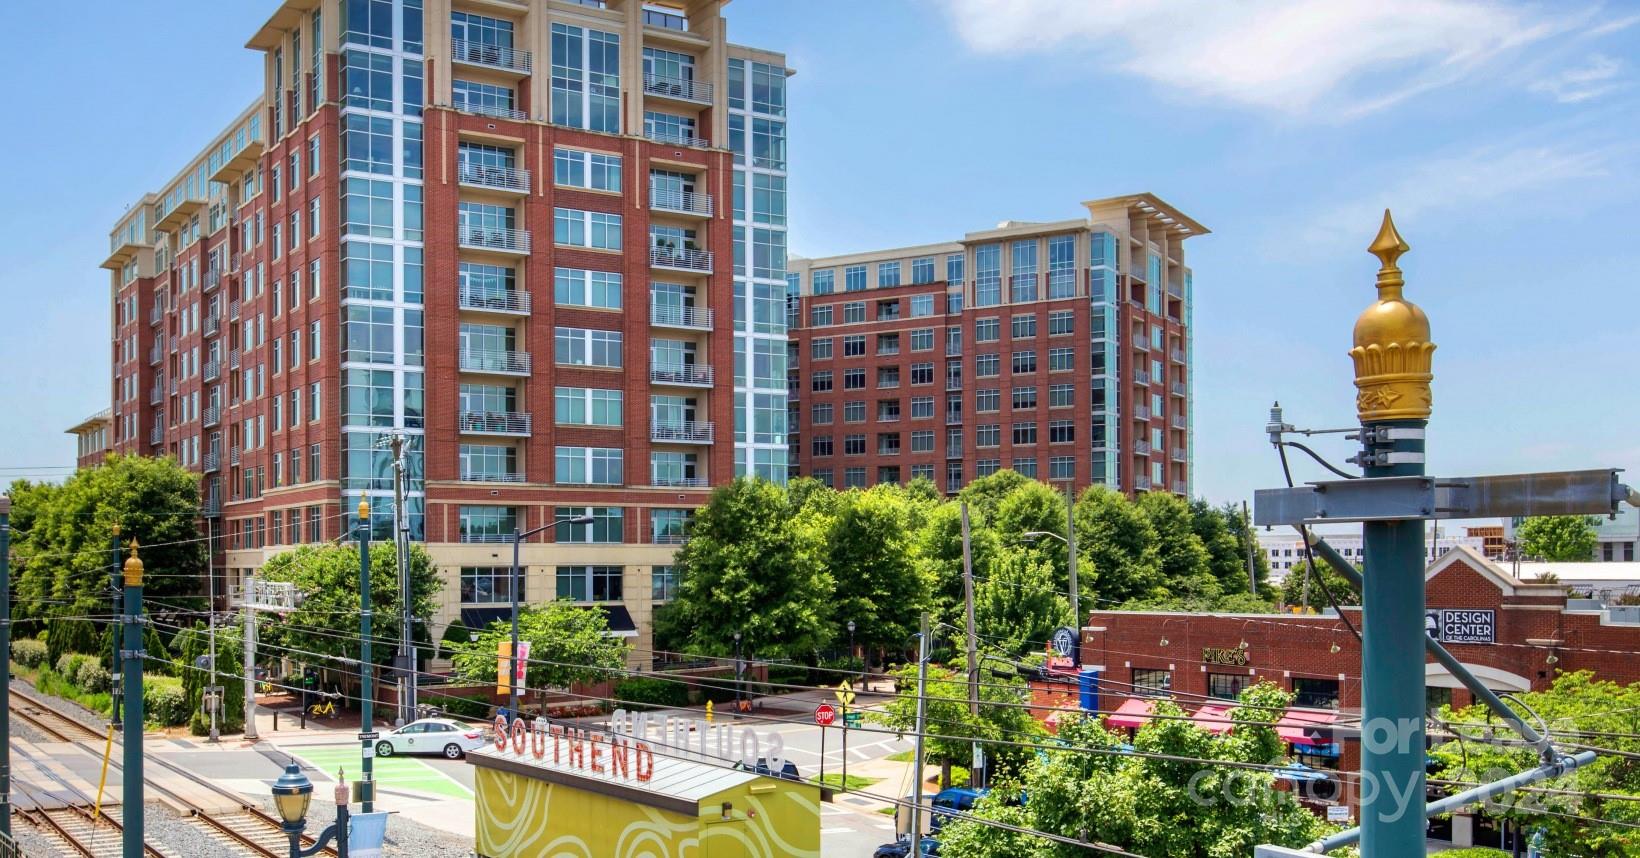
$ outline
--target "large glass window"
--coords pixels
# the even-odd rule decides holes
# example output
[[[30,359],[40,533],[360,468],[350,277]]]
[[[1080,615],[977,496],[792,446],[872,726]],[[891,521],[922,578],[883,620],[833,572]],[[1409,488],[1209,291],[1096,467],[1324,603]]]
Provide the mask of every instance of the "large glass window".
[[[1215,698],[1229,700],[1236,700],[1243,689],[1247,688],[1255,682],[1254,678],[1245,674],[1207,673],[1208,696]]]
[[[555,300],[557,304],[620,310],[622,304],[622,275],[616,272],[594,271],[581,269],[558,267],[555,271]]]
[[[704,484],[704,475],[699,471],[698,453],[669,452],[651,452],[651,484],[658,486],[696,486]]]
[[[656,602],[668,601],[677,597],[679,576],[676,567],[671,565],[657,565],[652,568],[652,600]]]
[[[610,133],[620,133],[619,35],[555,23],[551,27],[551,121],[555,124]]]
[[[516,508],[497,506],[464,506],[459,506],[459,542],[501,542],[510,541],[516,527]],[[463,602],[474,601],[466,597],[466,585],[463,581]],[[466,570],[462,572],[465,578]]]
[[[343,402],[343,424],[347,426],[367,426],[390,427],[394,426],[394,373],[388,370],[346,369],[344,373]],[[293,407],[300,402],[300,397],[294,397],[292,401]],[[292,424],[297,423],[297,415],[292,413]]]
[[[345,234],[385,238],[394,238],[394,185],[390,182],[351,177],[345,180],[342,204],[344,221],[343,230]]]
[[[554,220],[554,239],[557,244],[613,250],[619,250],[622,245],[622,215],[563,208],[556,208]]]
[[[555,360],[561,364],[618,368],[622,366],[622,332],[559,327],[555,329]]]
[[[1132,693],[1137,696],[1171,696],[1171,672],[1163,669],[1132,668]]]
[[[395,310],[390,307],[354,305],[344,307],[343,334],[345,344],[344,363],[395,363]]]
[[[393,112],[393,60],[392,56],[357,50],[346,50],[343,54],[342,76],[346,107],[385,112]]]
[[[556,507],[555,512],[555,541],[559,543],[582,543],[611,544],[624,542],[624,509],[620,507]],[[572,519],[589,516],[593,521],[583,524],[572,523]]]
[[[462,604],[510,604],[511,598],[512,568],[507,566],[484,566],[480,567],[462,567],[460,571],[460,600]],[[519,600],[524,601],[524,581],[525,577],[521,569],[518,579],[520,589]],[[463,511],[478,508],[462,507]]]
[[[975,247],[975,290],[974,307],[994,306],[1001,303],[1001,244],[992,243]]]
[[[656,508],[650,510],[652,541],[658,544],[680,544],[684,539],[687,526],[692,516],[692,510],[677,508]]]
[[[1291,682],[1295,706],[1322,709],[1337,709],[1340,695],[1340,682],[1336,679],[1294,677]]]
[[[456,79],[451,81],[452,89],[452,105],[455,109],[505,118],[522,119],[525,114],[515,106],[515,92],[511,87],[479,82]]]
[[[393,174],[394,154],[393,119],[355,113],[349,113],[344,116],[345,126],[340,136],[341,162],[345,171],[389,175]]]
[[[558,185],[616,192],[621,190],[622,160],[620,156],[562,148],[554,148],[554,183]]]
[[[556,570],[556,598],[582,602],[599,602],[620,601],[622,597],[622,581],[624,569],[620,566],[559,566]]]
[[[555,392],[555,422],[561,425],[584,425],[618,427],[622,425],[623,391],[618,389],[599,389],[572,387],[556,387]]]
[[[518,469],[517,450],[513,446],[499,445],[462,444],[459,449],[460,479],[467,481],[496,481],[509,482],[521,480],[522,474]]]
[[[555,449],[556,483],[565,484],[617,485],[623,483],[623,450],[619,448],[601,448],[560,446]]]

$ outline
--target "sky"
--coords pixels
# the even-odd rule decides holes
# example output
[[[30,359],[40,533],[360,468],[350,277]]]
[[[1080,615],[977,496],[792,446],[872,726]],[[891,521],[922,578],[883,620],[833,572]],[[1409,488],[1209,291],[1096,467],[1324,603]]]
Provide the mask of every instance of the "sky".
[[[1388,206],[1411,250],[1402,260],[1407,296],[1427,310],[1437,345],[1429,470],[1452,475],[1595,467],[1640,467],[1640,401],[1628,385],[1639,301],[1631,273],[1640,268],[1640,2],[1476,2],[1472,0],[1206,0],[736,0],[726,8],[731,41],[784,51],[789,59],[790,249],[807,257],[949,240],[1007,219],[1052,220],[1083,216],[1080,201],[1148,190],[1213,230],[1184,245],[1195,276],[1195,492],[1215,501],[1239,501],[1282,480],[1263,430],[1273,400],[1298,427],[1333,428],[1355,423],[1349,349],[1352,321],[1374,298],[1375,259],[1365,253]],[[10,86],[11,130],[0,141],[0,482],[21,474],[60,476],[75,454],[66,428],[109,404],[108,230],[131,202],[161,186],[256,94],[261,64],[242,44],[274,8],[273,0],[168,0],[162,14],[151,4],[93,0],[73,29],[51,4],[3,3],[0,28],[19,36],[0,57],[0,79],[19,83],[50,74],[52,86]],[[1317,442],[1336,463],[1352,452],[1342,440]],[[1321,479],[1319,468],[1298,464],[1298,479]]]

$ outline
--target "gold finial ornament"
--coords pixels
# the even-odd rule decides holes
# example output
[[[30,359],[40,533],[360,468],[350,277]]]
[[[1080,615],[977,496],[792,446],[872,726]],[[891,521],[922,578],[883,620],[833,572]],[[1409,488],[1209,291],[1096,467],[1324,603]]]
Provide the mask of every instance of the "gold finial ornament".
[[[126,586],[141,586],[143,581],[144,565],[137,553],[140,546],[134,537],[129,544],[130,555],[123,567],[124,579]]]
[[[1428,317],[1419,307],[1403,298],[1404,279],[1396,261],[1410,249],[1397,230],[1387,208],[1381,229],[1368,250],[1380,259],[1381,267],[1377,277],[1378,300],[1356,319],[1350,353],[1354,363],[1358,414],[1362,423],[1402,420],[1427,420],[1431,413],[1432,354],[1436,347],[1431,341]]]
[[[370,506],[366,500],[360,499],[357,510],[358,518],[361,523],[369,520],[370,512]]]

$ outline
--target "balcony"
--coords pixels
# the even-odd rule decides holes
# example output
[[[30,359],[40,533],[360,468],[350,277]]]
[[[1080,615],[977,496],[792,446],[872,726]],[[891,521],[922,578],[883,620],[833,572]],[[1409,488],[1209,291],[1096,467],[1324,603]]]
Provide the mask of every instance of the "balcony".
[[[165,391],[161,382],[157,381],[151,388],[149,401],[151,405],[158,405],[163,402]]]
[[[169,393],[174,396],[178,394],[179,390],[179,380],[174,378],[170,382],[169,389]]]
[[[232,157],[224,161],[208,179],[213,182],[228,184],[232,183],[246,172],[253,169],[257,166],[266,147],[266,142],[259,140],[251,140]]]
[[[206,497],[203,501],[201,507],[202,515],[206,517],[218,517],[221,513],[221,501],[220,496],[212,494]]]
[[[679,102],[707,105],[713,104],[714,86],[709,83],[665,75],[645,74],[643,80],[644,92],[648,95]]]
[[[1146,406],[1135,406],[1133,410],[1133,415],[1136,421],[1149,421],[1151,418],[1151,410]]]
[[[651,440],[655,442],[695,444],[712,444],[714,439],[714,424],[710,422],[682,421],[684,422],[658,422],[651,425]]]
[[[217,472],[220,468],[220,453],[215,450],[209,450],[202,455],[202,472],[207,473]]]
[[[202,285],[202,291],[205,293],[210,293],[220,286],[223,275],[222,270],[213,268],[206,271],[203,278]]]
[[[708,365],[685,365],[653,366],[650,371],[651,382],[665,385],[710,388],[713,384],[713,368]]]
[[[1183,448],[1173,448],[1171,451],[1171,460],[1174,462],[1183,463],[1188,461],[1187,450]]]
[[[163,337],[160,340],[156,341],[149,351],[148,356],[148,361],[149,365],[156,365],[160,363],[164,356]]]
[[[492,350],[474,349],[460,351],[459,366],[460,370],[465,372],[520,376],[529,375],[531,371],[531,357],[529,353],[515,350]]]
[[[710,274],[713,270],[713,258],[711,252],[695,249],[675,249],[667,247],[653,246],[649,249],[651,266],[658,269]]]
[[[459,415],[458,431],[463,434],[514,436],[526,436],[530,434],[532,426],[530,413],[514,412],[488,412],[462,411]]]
[[[527,117],[525,111],[515,108],[491,104],[460,101],[451,105],[455,110],[488,117],[516,121],[524,121]]]
[[[1142,385],[1147,385],[1151,383],[1151,380],[1148,372],[1144,370],[1135,370],[1134,377],[1135,383]]]
[[[520,472],[488,473],[469,472],[462,472],[459,476],[459,481],[468,482],[513,483],[525,483],[525,475]]]
[[[683,32],[687,32],[687,18],[684,16],[652,9],[642,9],[642,21],[645,27],[656,27]]]
[[[230,352],[228,356],[228,368],[231,370],[237,370],[241,368],[242,355],[240,351],[236,350]]]
[[[165,433],[163,426],[153,426],[150,431],[149,440],[150,445],[158,446],[164,443]]]
[[[458,166],[458,181],[462,186],[522,195],[527,195],[531,189],[531,171],[516,168],[464,163]]]
[[[1170,391],[1173,396],[1182,398],[1187,396],[1187,385],[1183,382],[1173,382],[1170,387]]]
[[[652,485],[662,487],[704,488],[709,486],[709,481],[702,477],[681,477],[656,475],[652,477]]]
[[[512,48],[463,40],[451,40],[451,59],[453,63],[515,73],[521,77],[528,76],[532,70],[532,54],[528,51],[516,50]]]
[[[1151,481],[1149,477],[1145,476],[1135,476],[1134,481],[1134,486],[1136,490],[1146,491],[1151,488]]]
[[[1150,442],[1139,441],[1134,444],[1134,452],[1136,455],[1147,456],[1151,453],[1152,449]]]
[[[1184,350],[1176,348],[1170,350],[1170,359],[1173,363],[1183,365],[1186,361],[1186,355]]]
[[[1147,307],[1144,301],[1137,299],[1129,298],[1129,306],[1136,312],[1147,312]]]
[[[157,303],[150,308],[149,321],[150,325],[156,325],[160,323],[164,316],[164,308]]]
[[[511,229],[498,227],[488,228],[473,226],[464,226],[458,230],[460,248],[481,250],[520,255],[529,254],[531,247],[531,236],[527,230]]]
[[[1143,352],[1150,352],[1151,346],[1147,338],[1140,334],[1135,334],[1130,338],[1134,349]]]
[[[713,310],[690,306],[665,306],[651,305],[651,325],[661,327],[706,331],[713,331],[714,321]]]
[[[1171,418],[1170,425],[1175,429],[1184,430],[1188,430],[1188,422],[1186,416],[1182,414],[1176,414]]]
[[[218,425],[220,421],[220,405],[212,404],[206,407],[203,411],[202,427],[208,427]]]
[[[460,289],[458,295],[458,306],[464,310],[519,315],[529,315],[531,311],[530,293],[517,290],[508,290],[496,291],[468,286]]]
[[[1128,279],[1143,282],[1148,282],[1148,276],[1144,271],[1142,265],[1138,265],[1138,270],[1129,270],[1124,272]]]
[[[205,336],[215,336],[220,332],[221,318],[220,314],[214,313],[205,316],[202,323],[203,332]]]
[[[1189,495],[1187,480],[1175,480],[1172,484],[1172,490],[1175,494],[1184,495]]]
[[[241,464],[242,458],[242,450],[236,446],[229,449],[228,459],[230,466],[237,466]]]
[[[236,300],[229,303],[228,318],[231,321],[235,321],[240,320],[241,302]]]
[[[650,192],[650,208],[655,211],[691,217],[710,218],[714,212],[713,198],[709,194],[684,191],[667,190],[651,187]]]
[[[705,149],[711,147],[711,143],[705,139],[695,137],[685,134],[669,132],[650,127],[645,129],[643,136],[655,143]]]
[[[1167,285],[1167,292],[1171,297],[1183,298],[1183,288],[1181,283],[1175,282],[1169,282]]]

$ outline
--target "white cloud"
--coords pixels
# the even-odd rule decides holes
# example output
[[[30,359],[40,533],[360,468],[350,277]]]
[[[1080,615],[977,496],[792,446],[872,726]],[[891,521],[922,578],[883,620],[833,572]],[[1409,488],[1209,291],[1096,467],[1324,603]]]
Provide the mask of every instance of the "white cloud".
[[[1472,0],[1217,0],[1203,3],[1157,0],[941,0],[961,38],[976,51],[1005,54],[1050,50],[1071,51],[1106,60],[1106,64],[1206,100],[1223,100],[1277,112],[1351,117],[1381,109],[1417,93],[1470,77],[1501,56],[1585,22],[1589,14],[1580,8],[1553,18],[1524,7]]]
[[[1603,54],[1593,54],[1586,65],[1565,70],[1550,77],[1537,80],[1528,85],[1531,91],[1546,94],[1561,103],[1577,103],[1595,98],[1617,89],[1622,85],[1616,78],[1623,66],[1620,61]]]

